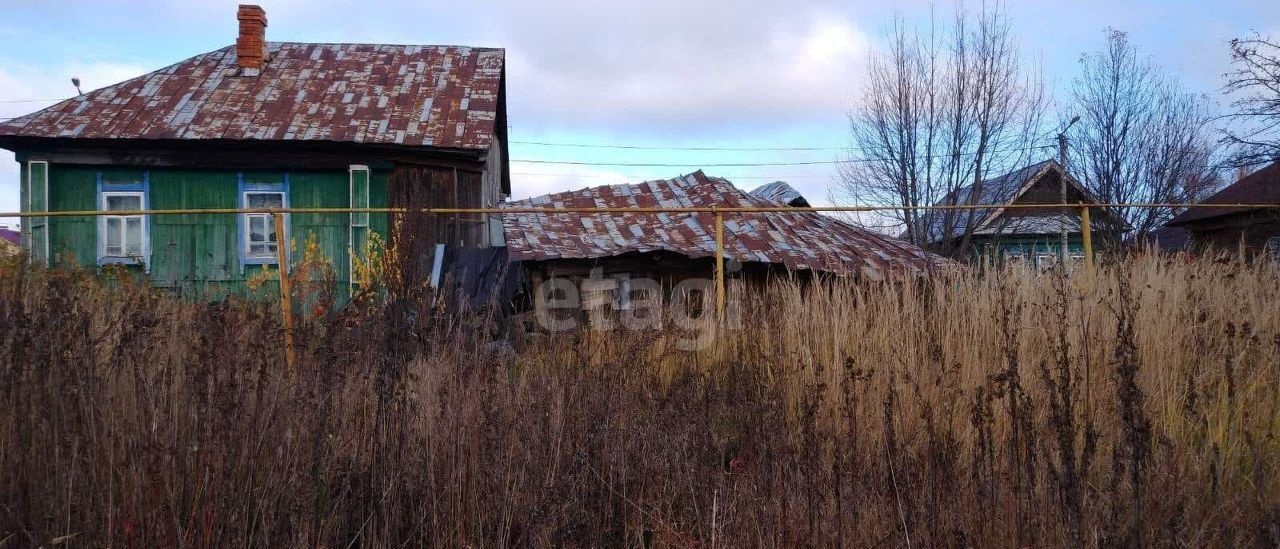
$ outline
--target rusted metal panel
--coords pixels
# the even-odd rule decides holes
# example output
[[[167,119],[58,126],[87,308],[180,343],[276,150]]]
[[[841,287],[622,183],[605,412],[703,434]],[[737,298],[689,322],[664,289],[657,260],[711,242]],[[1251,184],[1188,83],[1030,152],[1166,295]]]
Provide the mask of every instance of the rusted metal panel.
[[[41,111],[0,123],[0,136],[67,138],[286,140],[312,140],[472,149],[487,149],[493,143],[505,50],[454,46],[417,46],[356,44],[269,43],[269,59],[258,76],[239,76],[234,46],[199,55],[157,71],[58,103]]]
[[[948,260],[902,241],[870,232],[838,219],[813,212],[798,211],[785,213],[725,213],[725,244],[726,257],[739,261],[779,264],[791,270],[810,270],[879,278],[891,274],[921,272],[950,264]],[[664,213],[630,212],[602,214],[547,213],[512,213],[503,215],[504,231],[512,261],[601,258],[631,253],[672,252],[692,258],[715,257],[715,213]],[[685,176],[630,185],[605,186],[540,196],[508,203],[507,207],[777,207],[776,203],[741,191],[723,178],[708,177],[700,171]]]
[[[810,205],[806,199],[796,190],[787,183],[783,181],[776,181],[753,189],[750,194],[776,203],[782,205],[797,207],[809,207]]]

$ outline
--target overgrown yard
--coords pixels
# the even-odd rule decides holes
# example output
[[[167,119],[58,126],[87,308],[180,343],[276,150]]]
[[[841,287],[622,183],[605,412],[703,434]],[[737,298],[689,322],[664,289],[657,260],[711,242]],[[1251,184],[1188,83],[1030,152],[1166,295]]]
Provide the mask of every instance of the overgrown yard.
[[[285,369],[275,304],[200,304],[169,299],[140,284],[100,282],[82,273],[21,274],[10,264],[0,277],[0,546],[269,547],[529,546],[734,547],[762,546],[997,547],[1090,546],[1273,547],[1280,543],[1280,275],[1275,266],[1144,258],[1065,278],[1052,274],[967,275],[904,285],[829,283],[806,287],[784,281],[743,299],[742,327],[718,333],[713,346],[693,354],[675,349],[672,333],[651,331],[579,332],[532,341],[513,355],[486,347],[496,329],[484,317],[440,314],[412,298],[369,300],[336,314],[308,308],[300,328],[297,373]]]

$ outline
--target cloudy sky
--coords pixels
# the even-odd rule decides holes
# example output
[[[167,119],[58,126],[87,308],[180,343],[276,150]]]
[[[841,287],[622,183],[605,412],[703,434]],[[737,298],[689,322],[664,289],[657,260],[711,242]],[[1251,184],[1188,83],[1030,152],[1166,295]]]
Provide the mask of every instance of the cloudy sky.
[[[489,46],[507,49],[513,190],[516,196],[678,175],[701,166],[748,189],[775,179],[788,180],[815,202],[824,202],[836,169],[832,164],[719,167],[715,164],[825,162],[838,159],[846,142],[846,118],[871,52],[877,50],[895,12],[915,21],[927,18],[931,7],[945,17],[955,6],[947,1],[763,1],[647,0],[642,2],[554,0],[491,2],[261,0],[269,19],[269,41],[357,42]],[[74,94],[69,78],[78,76],[86,90],[104,86],[234,42],[236,2],[206,1],[176,2],[7,2],[0,25],[0,118],[27,113]],[[1134,43],[1190,89],[1216,97],[1221,74],[1228,69],[1227,39],[1253,31],[1280,36],[1280,3],[1273,0],[1198,1],[1122,0],[1019,0],[1008,5],[1027,59],[1038,62],[1057,100],[1065,100],[1081,54],[1099,48],[1107,26],[1130,32]],[[0,150],[0,211],[18,209],[17,166],[8,152]],[[579,166],[522,162],[518,160],[660,163],[668,167]],[[608,148],[616,145],[672,148],[667,150]],[[798,147],[808,150],[741,150]]]

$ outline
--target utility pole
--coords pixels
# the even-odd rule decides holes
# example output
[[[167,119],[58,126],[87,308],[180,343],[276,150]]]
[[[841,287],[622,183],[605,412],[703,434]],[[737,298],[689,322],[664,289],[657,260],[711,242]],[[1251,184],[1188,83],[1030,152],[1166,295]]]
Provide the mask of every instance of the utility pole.
[[[1079,116],[1074,116],[1058,135],[1059,163],[1063,173],[1060,179],[1060,201],[1063,206],[1060,219],[1060,227],[1061,247],[1060,264],[1066,269],[1069,253],[1067,219],[1068,215],[1067,205],[1068,147],[1067,130],[1079,120]]]

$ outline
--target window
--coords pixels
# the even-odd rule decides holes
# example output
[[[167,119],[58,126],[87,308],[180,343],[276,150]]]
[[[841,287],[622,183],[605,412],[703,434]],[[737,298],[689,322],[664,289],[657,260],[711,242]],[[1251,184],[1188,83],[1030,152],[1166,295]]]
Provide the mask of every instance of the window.
[[[237,224],[237,252],[241,274],[246,274],[246,267],[252,265],[276,265],[281,254],[288,256],[290,251],[288,247],[290,214],[283,214],[284,228],[283,234],[276,234],[274,214],[268,211],[240,214]],[[237,206],[244,209],[273,210],[290,208],[290,178],[288,173],[280,173],[238,173]]]
[[[1025,253],[1019,249],[1014,249],[1003,251],[1004,264],[1013,267],[1025,267],[1027,263]]]
[[[264,213],[251,213],[243,215],[243,252],[245,257],[249,259],[264,260],[259,262],[272,263],[277,259],[280,239],[276,232],[272,214]],[[285,193],[277,191],[249,191],[242,194],[245,208],[253,209],[266,208],[285,208]]]
[[[110,264],[141,265],[149,272],[151,256],[150,221],[147,215],[135,214],[105,215],[97,216],[97,262],[99,266]],[[111,172],[100,172],[95,176],[99,210],[115,212],[135,212],[149,209],[149,172],[129,173],[115,171]]]
[[[1280,236],[1275,236],[1268,239],[1268,248],[1272,259],[1276,261],[1280,261]]]
[[[103,244],[102,257],[107,258],[139,258],[144,255],[145,237],[145,219],[143,215],[103,216]],[[140,192],[102,192],[102,209],[106,211],[135,211],[144,210],[144,194]]]
[[[1059,262],[1059,255],[1055,253],[1049,253],[1041,252],[1036,254],[1036,265],[1040,271],[1046,271],[1055,267]]]
[[[349,217],[349,234],[348,273],[355,273],[355,260],[359,257],[363,258],[366,250],[370,231],[369,224],[370,217],[368,212],[358,213],[352,212]],[[349,170],[349,176],[350,206],[354,208],[369,208],[369,198],[370,172],[368,167],[363,165],[350,165]],[[354,290],[354,284],[348,286],[349,290]]]
[[[148,225],[145,215],[135,214],[131,215],[104,215],[99,217],[99,263],[127,264],[144,263],[148,254]],[[101,209],[105,211],[138,211],[146,209],[146,194],[141,191],[101,191]]]
[[[369,167],[361,165],[350,165],[349,172],[350,207],[355,208],[369,208]],[[369,223],[369,212],[352,212],[350,220],[351,227],[367,227]]]
[[[49,163],[45,161],[30,161],[27,165],[26,196],[27,204],[26,211],[35,212],[48,211],[48,183]],[[48,266],[49,250],[48,230],[49,222],[49,217],[32,217],[23,223],[23,232],[25,236],[25,243],[31,255],[31,263]]]

